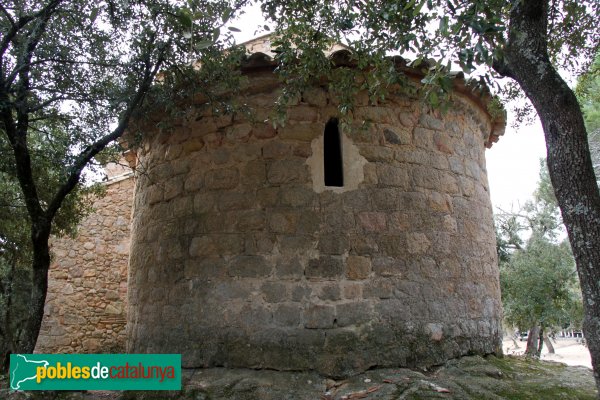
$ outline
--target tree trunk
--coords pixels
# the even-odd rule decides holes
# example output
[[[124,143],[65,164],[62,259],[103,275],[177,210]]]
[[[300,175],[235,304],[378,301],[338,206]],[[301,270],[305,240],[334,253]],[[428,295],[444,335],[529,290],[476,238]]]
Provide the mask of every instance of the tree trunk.
[[[11,329],[9,327],[9,311],[11,308],[11,303],[13,296],[13,287],[12,283],[14,279],[16,267],[16,260],[11,259],[0,273],[0,302],[4,305],[4,309],[0,309],[0,349],[1,353],[0,360],[0,372],[3,372],[7,370],[9,361],[5,354],[9,353],[10,344],[12,341]],[[2,268],[3,264],[0,264],[0,268]]]
[[[43,317],[48,285],[48,272],[50,264],[49,238],[50,234],[50,224],[39,224],[34,224],[32,235],[34,253],[32,277],[30,312],[28,316],[28,321],[23,332],[20,336],[19,351],[27,353],[32,353],[35,347],[41,326]]]
[[[32,280],[32,275],[29,270],[25,270],[22,268],[16,268],[14,264],[11,269],[2,277],[4,288],[2,293],[3,301],[5,306],[0,317],[0,371],[7,372],[9,367],[9,358],[10,354],[16,351],[17,336],[25,322],[30,309]]]
[[[555,350],[550,338],[549,337],[546,333],[544,333],[543,338],[547,348],[548,348],[548,353],[551,354],[555,354]]]
[[[515,336],[513,335],[511,335],[511,339],[513,343],[514,348],[517,349],[520,347],[518,342],[517,341]]]
[[[573,92],[555,70],[548,56],[547,45],[548,1],[536,0],[513,1],[510,15],[509,38],[505,48],[504,59],[493,66],[497,71],[516,80],[536,109],[543,126],[546,142],[549,173],[575,258],[583,296],[584,316],[583,330],[588,341],[597,388],[600,390],[600,197],[592,165],[584,123],[580,107]]]
[[[26,298],[16,291],[10,293],[12,305],[8,310],[6,321],[8,334],[2,342],[2,348],[0,348],[1,372],[6,373],[8,369],[10,354],[14,353],[33,354],[41,326],[43,318],[48,285],[48,272],[50,264],[50,254],[48,245],[50,233],[50,225],[45,223],[34,224],[32,236],[33,250],[32,274],[30,276],[31,281],[26,284],[19,282],[13,282],[13,286],[22,286],[31,290]],[[13,315],[21,310],[27,310],[26,315]],[[17,275],[13,275],[12,279],[23,279]],[[16,302],[28,302],[28,304],[13,304]]]
[[[545,334],[543,326],[541,327],[540,328],[538,338],[538,343],[536,353],[537,358],[540,358],[543,348],[544,341],[543,339]]]
[[[538,357],[537,353],[538,345],[538,340],[540,332],[540,327],[536,325],[530,328],[528,335],[527,343],[525,353],[526,356],[531,357]]]

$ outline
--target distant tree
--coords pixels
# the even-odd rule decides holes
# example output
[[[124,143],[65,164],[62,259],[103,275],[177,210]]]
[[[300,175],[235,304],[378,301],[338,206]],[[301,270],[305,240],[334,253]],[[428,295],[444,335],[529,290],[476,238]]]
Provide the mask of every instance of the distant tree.
[[[501,213],[496,216],[498,250],[500,262],[500,277],[503,303],[506,321],[512,325],[529,330],[526,354],[539,357],[549,329],[562,327],[567,324],[580,325],[581,298],[574,261],[569,244],[565,241],[557,242],[561,232],[564,232],[559,213],[544,160],[542,160],[538,184],[533,201],[529,201],[522,209],[515,213]],[[530,236],[525,240],[524,235]]]
[[[529,329],[529,339],[526,351],[527,354],[539,356],[542,348],[543,338],[551,328],[559,328],[572,322],[571,311],[577,308],[576,303],[581,301],[574,262],[568,243],[564,242],[558,244],[554,243],[543,237],[533,236],[528,241],[525,248],[514,253],[508,262],[501,264],[501,281],[502,297],[506,321],[515,326]]]

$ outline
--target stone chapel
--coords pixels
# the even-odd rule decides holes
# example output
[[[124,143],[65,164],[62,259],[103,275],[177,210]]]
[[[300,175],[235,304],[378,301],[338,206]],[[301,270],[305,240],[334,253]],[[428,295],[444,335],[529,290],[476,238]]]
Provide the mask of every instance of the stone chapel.
[[[420,99],[399,89],[374,106],[363,92],[357,96],[351,125],[342,124],[335,97],[323,85],[310,88],[288,110],[284,127],[232,115],[214,115],[204,99],[191,99],[195,110],[172,129],[147,128],[132,160],[145,166],[144,174],[123,174],[107,183],[108,196],[100,200],[101,208],[81,225],[85,234],[70,245],[55,239],[55,263],[40,349],[73,348],[81,352],[99,352],[108,345],[135,353],[182,353],[183,368],[220,366],[293,370],[314,370],[332,377],[347,376],[377,366],[430,366],[464,355],[501,353],[501,308],[495,240],[484,153],[503,133],[505,121],[489,113],[490,94],[475,92],[459,73],[455,75],[451,109],[447,113],[431,112]],[[273,72],[269,36],[248,42],[249,59],[240,67],[249,80],[241,95],[258,116],[267,116],[281,86]],[[420,73],[397,57],[396,66],[418,85]],[[348,49],[332,48],[332,63],[347,60]],[[58,300],[64,295],[76,296],[71,303]],[[120,211],[109,197],[119,197]]]

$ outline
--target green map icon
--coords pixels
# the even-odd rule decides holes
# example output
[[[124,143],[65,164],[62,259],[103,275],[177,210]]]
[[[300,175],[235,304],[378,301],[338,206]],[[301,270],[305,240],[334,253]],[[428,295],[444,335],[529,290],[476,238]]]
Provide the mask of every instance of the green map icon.
[[[11,354],[10,359],[11,372],[10,373],[10,386],[12,390],[21,390],[21,384],[27,381],[36,379],[37,371],[37,367],[47,367],[50,363],[45,360],[35,360],[31,359],[31,355]]]

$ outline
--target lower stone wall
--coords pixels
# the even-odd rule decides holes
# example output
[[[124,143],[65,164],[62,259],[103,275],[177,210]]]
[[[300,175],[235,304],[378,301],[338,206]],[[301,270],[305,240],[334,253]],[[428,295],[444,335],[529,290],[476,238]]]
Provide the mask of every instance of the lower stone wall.
[[[35,352],[46,353],[95,353],[124,352],[125,338],[127,283],[127,270],[129,251],[131,207],[134,181],[132,176],[126,175],[106,183],[106,195],[94,202],[94,212],[84,219],[78,228],[78,232],[75,238],[52,239],[51,248],[54,258],[50,269],[48,293],[43,323]]]

